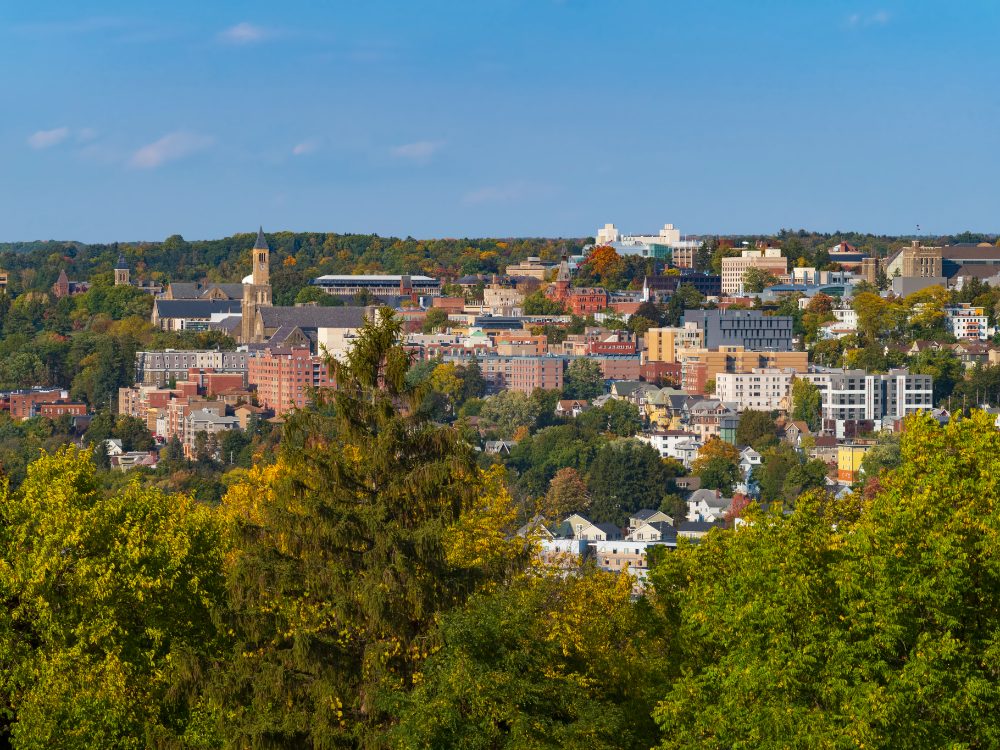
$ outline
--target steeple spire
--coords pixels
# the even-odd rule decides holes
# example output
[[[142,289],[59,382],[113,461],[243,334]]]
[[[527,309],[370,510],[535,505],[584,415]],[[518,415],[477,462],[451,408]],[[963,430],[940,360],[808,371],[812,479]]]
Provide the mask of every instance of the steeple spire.
[[[256,241],[253,248],[255,250],[263,249],[264,250],[269,250],[269,247],[264,235],[262,228],[260,225]]]

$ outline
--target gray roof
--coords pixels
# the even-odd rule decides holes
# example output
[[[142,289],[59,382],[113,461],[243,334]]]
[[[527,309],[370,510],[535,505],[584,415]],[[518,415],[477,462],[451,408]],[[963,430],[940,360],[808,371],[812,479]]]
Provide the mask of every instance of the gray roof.
[[[175,300],[155,299],[154,304],[160,318],[208,318],[215,314],[222,313],[241,314],[241,302],[237,300],[217,300],[183,299]]]
[[[124,253],[123,252],[119,254],[117,262],[115,266],[115,270],[128,270],[129,267],[126,261]]]
[[[677,531],[682,532],[706,532],[716,528],[724,528],[724,524],[718,522],[696,521],[685,521],[680,524]]]
[[[262,226],[260,226],[258,232],[256,240],[253,249],[262,249],[269,250],[269,247],[263,233]]]
[[[631,514],[631,518],[635,519],[644,520],[648,519],[660,511],[652,509],[640,509]]]
[[[316,306],[282,307],[258,307],[264,327],[278,329],[285,327],[314,328],[360,328],[364,322],[366,315],[371,308],[357,306],[327,307]]]
[[[169,285],[170,293],[173,299],[200,299],[212,289],[218,288],[231,299],[237,300],[242,299],[243,287],[242,283],[216,283],[204,284],[192,282],[174,282]]]
[[[595,523],[597,524],[592,524],[594,527],[606,533],[606,534],[619,535],[621,534],[621,529],[616,525],[612,523]]]
[[[237,335],[241,332],[242,319],[242,315],[231,315],[219,321],[208,324],[210,329],[224,331],[232,335]]]
[[[676,541],[677,535],[676,529],[670,524],[666,522],[659,521],[647,524],[661,534],[661,541]]]

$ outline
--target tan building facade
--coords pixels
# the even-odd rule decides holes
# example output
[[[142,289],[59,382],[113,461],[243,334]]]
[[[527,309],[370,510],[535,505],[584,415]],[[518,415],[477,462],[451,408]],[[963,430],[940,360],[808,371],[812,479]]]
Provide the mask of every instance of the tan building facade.
[[[770,273],[777,277],[786,276],[788,272],[787,261],[778,248],[768,248],[760,250],[744,250],[739,257],[722,258],[721,275],[721,291],[723,295],[732,295],[742,291],[744,275],[749,268],[757,268]]]

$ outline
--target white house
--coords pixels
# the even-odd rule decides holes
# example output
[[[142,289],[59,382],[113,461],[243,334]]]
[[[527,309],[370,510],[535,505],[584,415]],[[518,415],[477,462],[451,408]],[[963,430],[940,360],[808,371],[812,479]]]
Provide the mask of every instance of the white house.
[[[711,523],[723,519],[732,502],[730,498],[723,498],[718,490],[700,489],[692,493],[687,502],[688,511],[686,519],[690,522],[703,521]]]
[[[695,433],[679,430],[662,430],[643,433],[636,436],[639,440],[648,444],[660,453],[661,458],[672,458],[682,462],[687,454],[678,448],[681,444],[698,439]]]

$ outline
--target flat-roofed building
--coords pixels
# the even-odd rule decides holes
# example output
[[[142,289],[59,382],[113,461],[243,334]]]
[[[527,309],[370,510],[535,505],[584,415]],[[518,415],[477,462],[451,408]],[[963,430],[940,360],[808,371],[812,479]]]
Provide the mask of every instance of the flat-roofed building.
[[[715,395],[719,400],[732,405],[739,411],[750,409],[767,411],[778,410],[789,410],[791,406],[790,399],[792,382],[796,375],[793,369],[755,368],[748,373],[719,373],[715,375]]]
[[[441,284],[439,280],[424,275],[324,275],[313,279],[311,284],[318,287],[328,294],[340,297],[353,297],[360,294],[366,293],[378,298],[410,297],[415,296],[435,297],[440,295]]]
[[[265,349],[248,360],[248,384],[256,386],[259,404],[273,410],[277,416],[296,408],[305,408],[314,389],[331,388],[334,384],[324,357],[311,354],[308,348],[287,349]]]
[[[756,268],[769,273],[780,279],[788,274],[787,259],[781,253],[780,248],[767,248],[759,250],[743,250],[740,256],[723,258],[721,262],[721,294],[728,295],[742,293],[745,273],[751,268]]]

